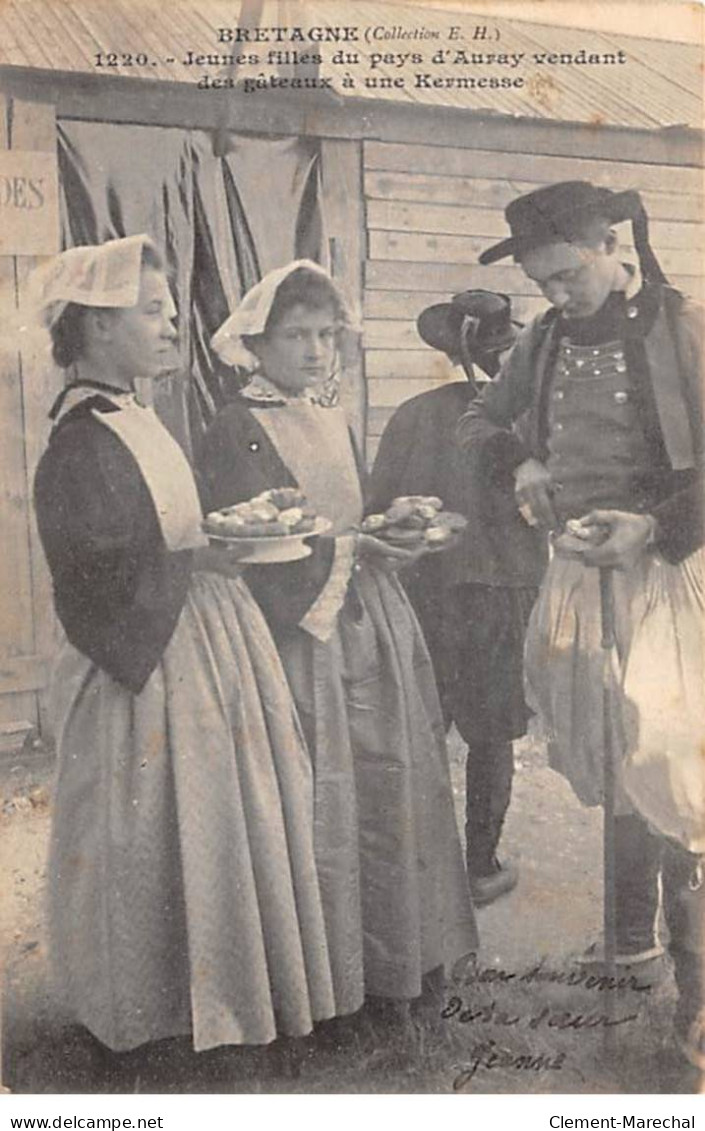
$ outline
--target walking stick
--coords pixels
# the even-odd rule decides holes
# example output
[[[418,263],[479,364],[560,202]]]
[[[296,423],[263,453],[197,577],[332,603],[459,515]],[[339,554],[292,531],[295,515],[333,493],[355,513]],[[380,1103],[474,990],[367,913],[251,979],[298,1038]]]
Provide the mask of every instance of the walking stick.
[[[612,713],[614,686],[612,658],[616,646],[613,578],[612,567],[600,567],[599,572],[601,626],[601,646],[603,654],[603,768],[604,813],[603,826],[603,940],[606,976],[610,979],[615,979],[616,963],[616,876],[615,845],[615,742]],[[615,991],[607,990],[607,1021],[613,1021],[615,1012]],[[608,1049],[614,1048],[615,1028],[609,1024],[605,1028],[605,1044]]]

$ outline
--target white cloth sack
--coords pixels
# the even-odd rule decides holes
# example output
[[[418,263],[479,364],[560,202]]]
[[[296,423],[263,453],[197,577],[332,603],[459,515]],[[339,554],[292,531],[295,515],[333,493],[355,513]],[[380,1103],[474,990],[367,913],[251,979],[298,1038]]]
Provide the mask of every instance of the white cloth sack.
[[[626,748],[623,770],[623,784],[634,806],[656,830],[681,842],[690,852],[705,853],[705,704],[703,650],[703,551],[699,551],[677,567],[661,561],[648,572],[649,590],[641,619],[635,627],[624,671],[623,717]]]

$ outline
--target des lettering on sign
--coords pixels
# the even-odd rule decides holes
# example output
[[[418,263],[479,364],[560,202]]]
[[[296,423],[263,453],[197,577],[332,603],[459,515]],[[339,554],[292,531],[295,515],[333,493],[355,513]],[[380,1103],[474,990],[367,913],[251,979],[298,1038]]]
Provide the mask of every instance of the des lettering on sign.
[[[0,150],[0,256],[43,256],[55,254],[59,249],[58,165],[55,153],[14,150]]]

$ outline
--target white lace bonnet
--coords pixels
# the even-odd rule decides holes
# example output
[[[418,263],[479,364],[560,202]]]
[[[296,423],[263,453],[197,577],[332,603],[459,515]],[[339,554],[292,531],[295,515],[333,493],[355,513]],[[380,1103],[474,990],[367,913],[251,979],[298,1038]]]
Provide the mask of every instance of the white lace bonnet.
[[[38,268],[31,278],[31,301],[39,321],[49,330],[58,322],[68,305],[72,303],[84,306],[108,308],[130,308],[137,305],[140,287],[143,250],[148,247],[160,263],[161,257],[153,241],[145,233],[108,241],[99,245],[80,246],[66,250]]]
[[[239,305],[214,334],[211,343],[216,354],[228,365],[251,373],[255,371],[259,363],[254,355],[243,343],[243,337],[256,336],[263,333],[278,290],[284,281],[297,270],[304,268],[325,280],[334,289],[343,312],[344,325],[348,328],[355,329],[354,321],[348,305],[335,282],[324,268],[309,259],[299,259],[270,272],[246,294]]]

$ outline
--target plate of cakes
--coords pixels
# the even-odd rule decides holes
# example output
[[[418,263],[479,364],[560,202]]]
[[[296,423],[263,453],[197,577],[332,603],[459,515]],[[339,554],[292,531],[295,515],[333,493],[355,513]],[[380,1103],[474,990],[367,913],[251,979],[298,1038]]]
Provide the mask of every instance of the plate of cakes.
[[[372,535],[393,546],[413,550],[439,551],[456,545],[459,536],[468,524],[466,518],[458,513],[444,509],[442,500],[435,496],[412,495],[394,498],[386,511],[366,516],[361,525],[362,532]]]
[[[283,487],[266,490],[252,499],[210,512],[204,519],[203,528],[212,544],[238,548],[238,560],[244,563],[259,563],[292,561],[305,558],[313,551],[307,540],[330,531],[332,523],[315,512],[308,504],[305,496],[298,488]]]

